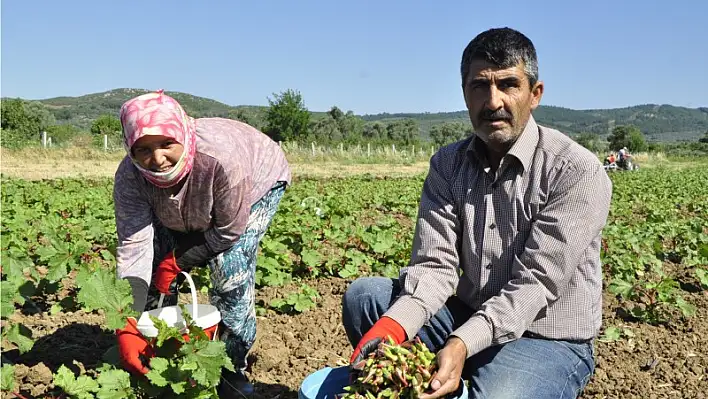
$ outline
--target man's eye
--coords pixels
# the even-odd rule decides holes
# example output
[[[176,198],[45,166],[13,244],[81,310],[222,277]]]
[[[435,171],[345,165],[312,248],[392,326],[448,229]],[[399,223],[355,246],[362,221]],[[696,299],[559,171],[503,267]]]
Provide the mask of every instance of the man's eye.
[[[473,90],[477,90],[484,89],[486,86],[486,84],[479,82],[472,82],[471,84],[470,82],[469,88]]]
[[[516,82],[508,81],[502,81],[504,82],[500,82],[499,87],[502,90],[506,90],[511,88],[515,88],[519,85],[516,84]]]

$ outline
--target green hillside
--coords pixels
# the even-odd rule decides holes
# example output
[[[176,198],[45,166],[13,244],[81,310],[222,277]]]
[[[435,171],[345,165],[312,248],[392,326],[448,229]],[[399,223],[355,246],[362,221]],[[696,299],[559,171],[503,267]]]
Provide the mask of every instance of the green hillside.
[[[541,106],[533,113],[539,123],[556,128],[568,134],[577,134],[583,132],[590,132],[605,136],[616,125],[633,124],[639,127],[649,140],[666,142],[686,140],[695,141],[708,131],[708,108],[689,108],[666,105],[655,105],[649,104],[623,108],[587,110],[576,110],[554,106]],[[38,100],[49,108],[59,123],[71,124],[81,128],[88,128],[93,120],[103,114],[117,115],[121,104],[129,99],[148,91],[141,89],[117,89],[109,91],[76,97],[60,97]],[[250,120],[261,121],[267,107],[242,105],[233,106],[207,98],[179,92],[165,92],[178,100],[190,115],[197,117],[217,116],[226,117],[247,116]],[[396,119],[411,118],[418,121],[423,138],[427,138],[431,126],[438,123],[458,121],[469,123],[466,111],[439,113],[409,113],[364,115],[360,117],[368,122],[379,121],[388,122]],[[323,116],[325,109],[313,112],[315,117]]]

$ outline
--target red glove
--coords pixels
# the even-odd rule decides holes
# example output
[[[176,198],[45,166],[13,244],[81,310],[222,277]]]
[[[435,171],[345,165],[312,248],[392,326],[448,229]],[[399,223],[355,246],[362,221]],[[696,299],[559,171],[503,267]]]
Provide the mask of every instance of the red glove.
[[[150,370],[143,365],[140,355],[150,358],[154,357],[154,352],[150,344],[137,329],[137,322],[135,318],[129,317],[124,329],[116,329],[116,333],[118,342],[118,347],[120,359],[122,364],[125,369],[134,374],[145,374]]]
[[[379,343],[389,335],[396,344],[402,344],[406,339],[406,332],[400,324],[391,318],[384,316],[379,319],[364,335],[359,342],[350,359],[350,363],[354,364],[357,363],[365,357],[372,351],[376,349]]]
[[[170,285],[175,278],[181,271],[176,262],[174,251],[170,251],[160,263],[156,272],[154,285],[160,293],[169,294],[169,289]]]

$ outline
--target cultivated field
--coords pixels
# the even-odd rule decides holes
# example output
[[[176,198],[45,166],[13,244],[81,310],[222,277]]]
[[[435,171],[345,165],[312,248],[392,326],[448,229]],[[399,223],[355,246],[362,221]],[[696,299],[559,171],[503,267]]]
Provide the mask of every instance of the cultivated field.
[[[40,156],[2,151],[2,287],[3,364],[2,387],[20,397],[56,397],[72,389],[75,397],[118,398],[133,392],[123,374],[101,364],[113,361],[114,330],[129,312],[125,301],[129,291],[114,279],[115,227],[111,198],[112,176],[120,156],[91,153],[60,157],[51,154]],[[261,247],[257,272],[258,340],[252,353],[251,377],[257,382],[258,398],[296,398],[299,383],[309,373],[348,357],[351,352],[340,319],[340,299],[348,284],[359,275],[395,275],[408,259],[420,191],[427,165],[424,161],[362,164],[329,162],[293,163],[294,184],[288,191]],[[596,345],[598,368],[582,398],[705,398],[708,390],[708,170],[704,166],[677,165],[666,162],[631,172],[613,172],[614,193],[609,222],[605,230],[602,256],[605,281],[603,333]],[[197,274],[198,284],[206,290],[207,275]]]

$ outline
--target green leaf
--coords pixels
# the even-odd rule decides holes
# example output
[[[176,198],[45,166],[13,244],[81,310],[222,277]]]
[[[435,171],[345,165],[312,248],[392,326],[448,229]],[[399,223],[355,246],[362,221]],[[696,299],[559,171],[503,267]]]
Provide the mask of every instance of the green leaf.
[[[49,312],[51,315],[55,315],[62,311],[62,307],[60,303],[54,303],[51,307]]]
[[[136,398],[131,385],[130,377],[129,373],[123,370],[115,369],[102,371],[98,376],[97,381],[100,387],[96,395],[98,399],[115,399]]]
[[[695,268],[695,273],[700,283],[704,288],[708,289],[708,271],[705,270],[700,268]]]
[[[181,394],[185,392],[185,388],[187,384],[184,380],[181,382],[172,383],[171,382],[170,387],[174,393],[179,394]]]
[[[9,281],[2,281],[0,284],[0,314],[2,318],[6,318],[13,314],[15,310],[15,306],[16,300],[19,297],[18,292],[19,287],[13,283]]]
[[[165,321],[153,316],[149,316],[154,325],[158,332],[155,345],[158,347],[162,347],[165,342],[171,339],[175,339],[179,342],[184,342],[184,338],[182,332],[178,328],[169,326]]]
[[[73,260],[69,257],[65,255],[53,257],[48,263],[48,270],[46,278],[48,281],[53,282],[60,281],[69,274],[69,268],[73,265]]]
[[[14,390],[15,380],[14,374],[15,366],[10,364],[3,364],[0,370],[0,391],[7,392]]]
[[[206,387],[211,387],[215,386],[219,383],[221,376],[221,368],[224,367],[233,371],[233,365],[230,358],[226,354],[224,342],[218,341],[191,340],[180,349],[181,354],[185,356],[180,368],[182,371],[192,371],[192,378],[199,384]]]
[[[314,268],[319,266],[322,262],[321,256],[316,250],[306,249],[301,252],[302,262],[308,266]]]
[[[2,256],[3,266],[3,273],[6,277],[6,282],[11,282],[18,286],[25,282],[26,278],[24,274],[26,269],[29,269],[33,267],[32,261],[24,255],[16,257],[11,254],[5,254]]]
[[[136,315],[131,306],[133,302],[131,287],[127,280],[117,278],[113,272],[103,269],[98,269],[87,282],[85,286],[81,287],[78,294],[78,301],[84,305],[87,309],[92,310],[104,309],[106,317],[106,327],[110,329],[122,328],[125,324],[126,317]]]
[[[169,367],[169,361],[166,359],[158,357],[150,359],[150,371],[146,375],[146,376],[152,384],[159,387],[163,387],[168,386],[169,382],[165,375]]]
[[[28,328],[21,324],[11,324],[10,327],[5,329],[3,333],[3,337],[9,341],[17,346],[21,354],[28,352],[31,350],[34,344],[34,340],[32,338],[32,332]]]
[[[604,342],[610,342],[619,340],[621,337],[621,329],[617,327],[611,326],[613,327],[608,327],[601,338],[599,338],[599,341]]]
[[[631,283],[621,279],[616,278],[613,279],[608,288],[611,293],[619,295],[623,297],[629,297],[633,287]]]
[[[91,399],[95,397],[91,393],[98,391],[99,386],[97,381],[87,376],[80,376],[76,378],[69,368],[62,364],[54,375],[53,381],[55,385],[63,389],[68,395],[83,399]]]
[[[109,251],[104,249],[105,250],[101,250],[100,253],[103,259],[110,262],[115,262],[116,260],[113,254]]]
[[[675,300],[675,305],[681,310],[682,314],[686,317],[690,317],[696,314],[697,308],[693,305],[687,302],[682,298],[678,296]]]

